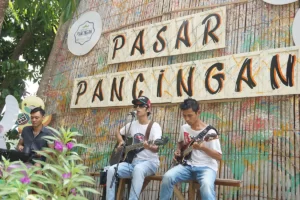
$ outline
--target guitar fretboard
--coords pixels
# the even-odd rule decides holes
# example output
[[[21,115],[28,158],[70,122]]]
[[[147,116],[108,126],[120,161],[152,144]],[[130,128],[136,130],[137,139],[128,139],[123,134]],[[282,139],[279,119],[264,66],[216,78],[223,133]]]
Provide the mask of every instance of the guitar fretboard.
[[[190,146],[186,149],[183,151],[183,157],[187,156],[193,149],[192,145]],[[217,139],[218,138],[217,136],[219,135],[212,133],[214,134],[210,134],[208,135],[209,139],[206,141],[209,141]],[[201,138],[201,139],[197,141],[195,141],[195,138],[194,140],[195,142],[200,143],[202,143],[204,141],[203,138],[205,135],[199,138]]]
[[[138,143],[136,144],[135,144],[128,146],[125,147],[125,152],[128,153],[130,151],[143,147],[143,143]],[[148,144],[152,144],[154,142],[152,141],[148,141]]]

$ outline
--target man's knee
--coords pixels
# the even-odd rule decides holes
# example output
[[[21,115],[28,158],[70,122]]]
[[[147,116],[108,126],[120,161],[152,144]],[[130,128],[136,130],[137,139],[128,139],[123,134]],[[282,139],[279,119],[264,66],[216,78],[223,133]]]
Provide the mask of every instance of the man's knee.
[[[145,169],[139,166],[135,166],[133,169],[132,173],[132,177],[135,178],[138,176],[140,177],[144,177],[146,173]]]
[[[201,180],[200,186],[200,190],[214,190],[214,182],[207,180],[203,180],[202,182]]]
[[[169,172],[166,173],[163,175],[162,184],[166,184],[173,183],[174,182],[173,177],[174,177],[172,173],[167,173]]]

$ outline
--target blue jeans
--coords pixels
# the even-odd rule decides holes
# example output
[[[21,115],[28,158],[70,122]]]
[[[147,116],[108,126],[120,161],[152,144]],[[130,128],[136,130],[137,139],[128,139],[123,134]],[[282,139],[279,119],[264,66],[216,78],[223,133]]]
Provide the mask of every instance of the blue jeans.
[[[181,165],[177,165],[177,166],[169,170],[164,174],[160,190],[160,200],[168,200],[172,197],[174,185],[179,182],[181,182],[189,180],[197,180],[197,181],[200,185],[200,187],[201,199],[206,200],[215,200],[215,195],[214,184],[216,177],[216,171],[215,171],[208,167],[199,167],[187,165],[185,166]]]
[[[144,179],[147,175],[148,176],[155,174],[157,170],[158,166],[154,163],[150,161],[144,160],[139,160],[135,159],[132,163],[132,164],[124,162],[120,163],[118,167],[118,171],[117,173],[119,178],[132,178],[130,192],[129,196],[129,200],[138,200],[143,185]],[[115,200],[115,192],[116,190],[115,185],[115,181],[113,184],[111,188],[110,187],[113,175],[114,175],[116,165],[110,166],[107,172],[106,196],[106,200]]]

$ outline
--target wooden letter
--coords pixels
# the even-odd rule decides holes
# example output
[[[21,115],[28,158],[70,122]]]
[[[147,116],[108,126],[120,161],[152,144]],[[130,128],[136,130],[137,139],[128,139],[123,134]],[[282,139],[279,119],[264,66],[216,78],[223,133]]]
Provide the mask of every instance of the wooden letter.
[[[75,103],[76,106],[78,103],[79,97],[81,96],[86,92],[87,88],[87,82],[85,81],[81,81],[76,85],[80,87],[79,88],[77,92],[77,97]]]

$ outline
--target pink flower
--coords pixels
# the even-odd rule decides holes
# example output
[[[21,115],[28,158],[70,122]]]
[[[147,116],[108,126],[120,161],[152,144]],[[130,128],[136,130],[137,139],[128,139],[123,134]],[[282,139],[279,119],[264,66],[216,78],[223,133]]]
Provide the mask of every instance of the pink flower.
[[[66,145],[69,150],[71,150],[73,148],[74,144],[72,142],[68,142]]]
[[[72,190],[71,188],[71,192],[75,197],[76,195],[76,189],[74,187]]]
[[[63,143],[62,143],[59,141],[55,141],[54,144],[54,148],[59,151],[62,152],[63,150]]]
[[[67,179],[71,177],[71,173],[66,173],[61,176],[65,179]]]
[[[24,177],[19,180],[23,183],[21,184],[29,184],[30,182],[30,180],[28,176],[24,176]]]

